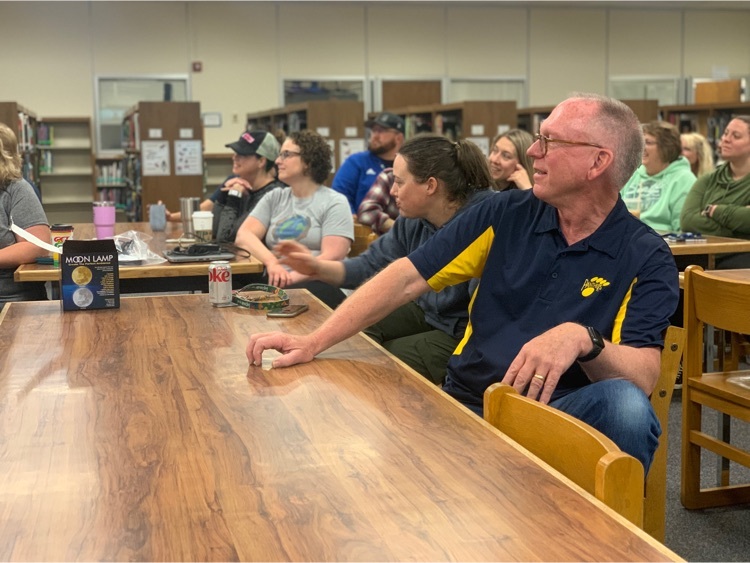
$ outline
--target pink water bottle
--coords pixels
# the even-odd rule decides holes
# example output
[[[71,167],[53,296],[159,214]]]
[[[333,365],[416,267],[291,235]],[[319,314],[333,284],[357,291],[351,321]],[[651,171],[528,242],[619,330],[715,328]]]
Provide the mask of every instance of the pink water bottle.
[[[103,201],[95,201],[93,204],[93,220],[97,239],[109,238],[114,236],[115,218],[116,209],[113,202]]]

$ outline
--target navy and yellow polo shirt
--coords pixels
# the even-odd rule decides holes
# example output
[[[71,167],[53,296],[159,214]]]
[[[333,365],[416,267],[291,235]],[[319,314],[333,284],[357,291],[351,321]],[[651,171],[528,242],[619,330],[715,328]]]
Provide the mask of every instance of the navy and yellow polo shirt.
[[[560,231],[556,209],[536,198],[531,191],[512,190],[500,193],[467,210],[408,257],[434,291],[477,277],[481,279],[469,305],[470,319],[464,336],[449,362],[445,390],[464,403],[481,406],[484,390],[493,383],[502,380],[510,364],[525,343],[547,330],[564,322],[575,322],[597,328],[607,340],[636,347],[663,346],[662,336],[677,305],[679,292],[677,269],[669,248],[659,235],[630,214],[621,199],[596,232],[587,238],[569,247]],[[558,390],[581,387],[591,382],[575,362],[559,381]]]

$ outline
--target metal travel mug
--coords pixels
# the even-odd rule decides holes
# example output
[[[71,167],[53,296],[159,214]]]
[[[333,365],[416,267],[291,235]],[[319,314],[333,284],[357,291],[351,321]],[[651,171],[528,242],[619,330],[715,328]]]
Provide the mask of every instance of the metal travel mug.
[[[183,232],[183,236],[194,233],[192,217],[194,212],[199,210],[200,202],[200,198],[196,197],[180,197],[180,208]]]

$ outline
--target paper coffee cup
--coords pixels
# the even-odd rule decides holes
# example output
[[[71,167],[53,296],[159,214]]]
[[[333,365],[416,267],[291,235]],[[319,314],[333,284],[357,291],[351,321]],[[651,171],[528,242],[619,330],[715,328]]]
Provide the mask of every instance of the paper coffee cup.
[[[212,240],[213,213],[210,211],[196,211],[192,213],[193,230],[197,238],[201,241],[207,242]]]

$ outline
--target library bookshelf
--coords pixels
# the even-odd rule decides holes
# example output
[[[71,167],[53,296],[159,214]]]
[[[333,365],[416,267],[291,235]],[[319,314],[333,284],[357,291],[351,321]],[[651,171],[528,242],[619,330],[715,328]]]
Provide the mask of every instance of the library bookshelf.
[[[39,119],[37,130],[37,145],[39,152],[40,182],[43,205],[49,221],[53,223],[85,221],[91,221],[91,204],[96,195],[94,180],[94,168],[91,120],[89,117],[47,117]]]
[[[409,106],[401,108],[391,108],[384,110],[400,116],[405,119],[405,137],[409,138],[419,133],[430,132],[444,135],[452,140],[463,139],[473,140],[484,150],[488,150],[491,139],[501,131],[516,127],[517,121],[517,111],[515,101],[465,101],[446,104],[431,104],[420,106]],[[375,112],[370,114],[371,118],[378,114]]]

